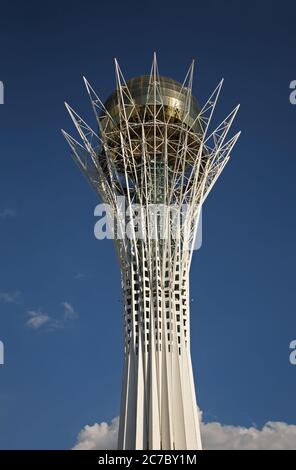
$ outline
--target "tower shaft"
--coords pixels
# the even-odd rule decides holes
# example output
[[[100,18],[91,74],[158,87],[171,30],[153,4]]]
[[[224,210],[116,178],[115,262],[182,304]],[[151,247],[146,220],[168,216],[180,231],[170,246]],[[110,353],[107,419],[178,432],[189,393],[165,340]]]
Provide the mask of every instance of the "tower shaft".
[[[171,243],[159,247],[156,241],[149,247],[143,242],[137,244],[137,256],[132,256],[130,263],[125,263],[122,267],[122,284],[124,292],[124,312],[125,346],[124,371],[119,433],[119,449],[201,449],[201,443],[190,352],[189,323],[189,298],[188,271],[184,265],[182,252],[171,247]]]

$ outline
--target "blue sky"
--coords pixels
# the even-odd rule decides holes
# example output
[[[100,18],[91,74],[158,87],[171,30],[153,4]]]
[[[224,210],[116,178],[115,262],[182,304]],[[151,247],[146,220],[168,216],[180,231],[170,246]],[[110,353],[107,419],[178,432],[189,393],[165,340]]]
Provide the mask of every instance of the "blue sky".
[[[135,2],[53,1],[45,3],[6,2],[1,5],[0,28],[0,78],[5,88],[5,104],[0,106],[0,336],[5,345],[5,365],[0,367],[0,448],[70,448],[84,425],[111,419],[119,413],[122,359],[122,324],[119,270],[111,241],[96,241],[93,235],[95,196],[71,159],[69,150],[60,133],[60,128],[74,131],[63,105],[65,99],[91,122],[91,112],[82,79],[84,74],[104,100],[115,85],[113,57],[117,57],[127,78],[149,72],[153,51],[157,50],[160,73],[182,81],[192,58],[197,61],[193,91],[202,104],[223,76],[225,81],[217,113],[217,123],[240,102],[241,106],[233,131],[243,130],[231,160],[205,204],[203,215],[203,247],[194,257],[191,276],[192,352],[199,404],[206,420],[247,427],[254,423],[259,427],[269,420],[296,424],[295,392],[296,370],[289,362],[289,342],[296,338],[295,261],[296,247],[295,197],[295,139],[296,107],[289,103],[289,83],[296,78],[295,57],[295,4],[291,1],[276,2],[189,1],[184,4],[165,1]],[[37,314],[47,318],[38,329],[25,324]]]

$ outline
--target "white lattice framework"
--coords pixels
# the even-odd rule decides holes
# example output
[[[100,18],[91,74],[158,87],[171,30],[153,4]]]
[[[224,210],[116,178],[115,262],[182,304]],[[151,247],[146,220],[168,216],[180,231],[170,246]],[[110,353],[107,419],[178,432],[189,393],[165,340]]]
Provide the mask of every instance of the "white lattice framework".
[[[117,203],[117,196],[123,196],[129,209],[136,203],[140,208],[141,220],[146,236],[140,239],[138,235],[139,227],[131,220],[131,235],[115,239],[120,262],[124,304],[125,353],[118,449],[201,449],[201,441],[190,352],[189,317],[189,273],[198,221],[202,205],[230,157],[230,153],[238,138],[239,133],[227,140],[228,132],[238,109],[237,107],[211,132],[210,123],[222,85],[222,80],[195,118],[195,122],[188,126],[186,118],[189,114],[192,95],[193,62],[190,67],[180,91],[186,103],[179,122],[166,112],[156,58],[154,55],[149,81],[146,104],[140,109],[133,97],[115,59],[117,97],[119,113],[116,120],[103,104],[88,81],[84,79],[96,119],[97,130],[93,130],[67,103],[67,108],[79,134],[81,143],[63,131],[71,148],[74,159],[102,200],[113,208],[122,234],[128,217],[124,215]],[[158,203],[175,209],[179,218],[182,206],[187,205],[186,216],[182,219],[178,238],[172,236],[173,216],[167,212],[161,227],[156,217],[156,236],[152,236],[151,217],[147,217],[149,205]],[[179,116],[178,104],[176,100],[176,112]]]

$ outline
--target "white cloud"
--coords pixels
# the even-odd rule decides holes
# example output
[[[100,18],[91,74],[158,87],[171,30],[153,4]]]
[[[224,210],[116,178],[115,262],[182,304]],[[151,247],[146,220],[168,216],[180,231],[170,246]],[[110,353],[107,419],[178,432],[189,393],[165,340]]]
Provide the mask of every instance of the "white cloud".
[[[80,432],[77,437],[77,442],[73,449],[76,450],[94,450],[98,449],[105,450],[113,450],[117,448],[117,440],[118,432],[119,418],[117,417],[112,420],[110,424],[105,422],[99,423],[101,424],[96,423],[92,426],[86,425]]]
[[[16,211],[11,209],[5,209],[1,211],[0,212],[0,218],[5,218],[12,217],[16,216]]]
[[[75,280],[80,280],[85,279],[86,275],[84,273],[78,272],[74,277]]]
[[[28,317],[26,324],[29,328],[36,329],[38,329],[44,325],[49,323],[51,320],[50,316],[40,311],[34,311],[32,310],[27,312]]]
[[[20,293],[21,292],[15,291],[17,292],[0,292],[0,301],[4,302],[5,303],[10,303],[17,304]]]
[[[62,304],[64,308],[64,319],[65,321],[70,320],[77,319],[79,316],[70,303],[66,301],[62,302]]]
[[[78,314],[70,303],[65,301],[61,303],[64,311],[60,318],[54,318],[46,313],[39,310],[29,310],[27,313],[27,319],[26,324],[28,327],[36,330],[42,327],[46,326],[47,330],[54,330],[64,328],[66,323],[69,321],[79,318]]]
[[[240,426],[224,425],[218,422],[202,423],[202,436],[205,448],[209,449],[250,450],[296,450],[296,425],[292,425],[282,422],[275,422],[269,421],[260,429],[253,426],[248,428]]]
[[[253,427],[247,427],[228,425],[224,425],[218,422],[201,423],[201,430],[203,445],[204,449],[215,450],[296,450],[296,425],[292,425],[282,422],[275,422],[269,421],[260,429]],[[114,418],[110,424],[103,422],[99,424],[97,422],[92,426],[85,426],[80,432],[77,437],[77,442],[73,449],[78,450],[83,450],[104,449],[109,450],[116,449],[117,441],[119,418]]]

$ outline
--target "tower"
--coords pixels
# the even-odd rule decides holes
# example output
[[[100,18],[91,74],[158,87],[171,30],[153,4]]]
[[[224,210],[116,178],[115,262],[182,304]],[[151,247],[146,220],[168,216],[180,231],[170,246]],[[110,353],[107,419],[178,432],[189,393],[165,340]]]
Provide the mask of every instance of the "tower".
[[[72,151],[73,157],[103,202],[110,207],[115,218],[114,239],[120,262],[124,305],[124,366],[118,447],[122,449],[202,449],[190,351],[189,277],[195,237],[202,205],[228,160],[239,133],[227,141],[227,135],[237,111],[237,106],[212,133],[209,127],[222,85],[222,80],[201,109],[192,94],[193,62],[190,67],[183,83],[159,75],[155,54],[150,74],[126,81],[115,59],[116,88],[104,105],[87,80],[85,82],[96,119],[95,131],[66,103],[67,108],[79,134],[81,143],[63,131]]]

